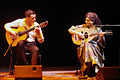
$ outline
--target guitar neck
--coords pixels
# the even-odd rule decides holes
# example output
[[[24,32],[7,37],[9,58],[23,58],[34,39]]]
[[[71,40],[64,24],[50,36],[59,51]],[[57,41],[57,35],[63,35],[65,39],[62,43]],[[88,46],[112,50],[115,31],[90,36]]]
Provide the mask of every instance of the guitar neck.
[[[39,26],[36,26],[32,28],[28,29],[27,30],[20,33],[19,35],[22,35],[27,33],[35,29],[35,27],[41,27],[42,28],[47,26],[48,25],[48,21],[44,21],[46,22],[41,22],[43,23],[39,24]]]
[[[27,33],[35,29],[35,27],[34,27],[32,28],[31,28],[27,30],[20,33],[19,35],[22,35]]]

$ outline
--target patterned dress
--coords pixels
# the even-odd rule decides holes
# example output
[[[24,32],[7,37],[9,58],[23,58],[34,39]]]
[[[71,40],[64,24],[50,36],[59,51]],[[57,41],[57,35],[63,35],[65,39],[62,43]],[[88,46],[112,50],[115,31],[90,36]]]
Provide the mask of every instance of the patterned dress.
[[[95,65],[93,64],[97,65],[95,68],[95,72],[97,73],[99,69],[99,67],[104,67],[104,63],[103,63],[105,59],[104,53],[103,49],[105,48],[104,45],[105,39],[103,35],[103,41],[101,41],[101,36],[99,35],[94,35],[94,38],[88,42],[86,41],[87,39],[83,41],[82,42],[78,47],[77,50],[78,57],[80,62],[83,63],[92,62],[92,65]],[[97,33],[102,32],[101,28],[99,27],[95,27],[92,31],[92,33]],[[86,64],[83,64],[84,69],[86,69],[87,65],[86,67]],[[79,27],[83,28],[80,24]],[[76,34],[75,36],[77,36]]]

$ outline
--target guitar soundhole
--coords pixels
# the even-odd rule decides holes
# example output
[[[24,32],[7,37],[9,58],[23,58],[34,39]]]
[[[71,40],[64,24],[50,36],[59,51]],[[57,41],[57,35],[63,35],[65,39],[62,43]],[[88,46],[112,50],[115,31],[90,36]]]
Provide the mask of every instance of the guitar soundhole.
[[[86,35],[89,33],[85,32]]]
[[[84,37],[85,35],[85,39],[89,38],[88,37],[88,33],[86,31]]]
[[[83,34],[83,31],[80,32]]]

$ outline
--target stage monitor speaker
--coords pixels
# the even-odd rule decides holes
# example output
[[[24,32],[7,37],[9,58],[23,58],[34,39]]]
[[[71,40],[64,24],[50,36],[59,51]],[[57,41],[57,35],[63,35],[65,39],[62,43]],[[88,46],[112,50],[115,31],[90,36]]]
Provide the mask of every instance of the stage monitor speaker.
[[[120,80],[120,67],[103,67],[102,69],[101,67],[96,76],[96,78],[98,80]]]
[[[15,80],[42,80],[42,65],[16,65],[15,64],[14,69]]]

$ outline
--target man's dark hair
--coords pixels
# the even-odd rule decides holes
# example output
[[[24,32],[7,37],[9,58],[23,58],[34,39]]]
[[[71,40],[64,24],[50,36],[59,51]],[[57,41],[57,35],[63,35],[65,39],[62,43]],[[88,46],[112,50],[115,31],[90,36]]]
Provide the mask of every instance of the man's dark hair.
[[[30,9],[28,10],[26,10],[25,13],[25,17],[30,17],[31,14],[36,14],[34,10]]]

